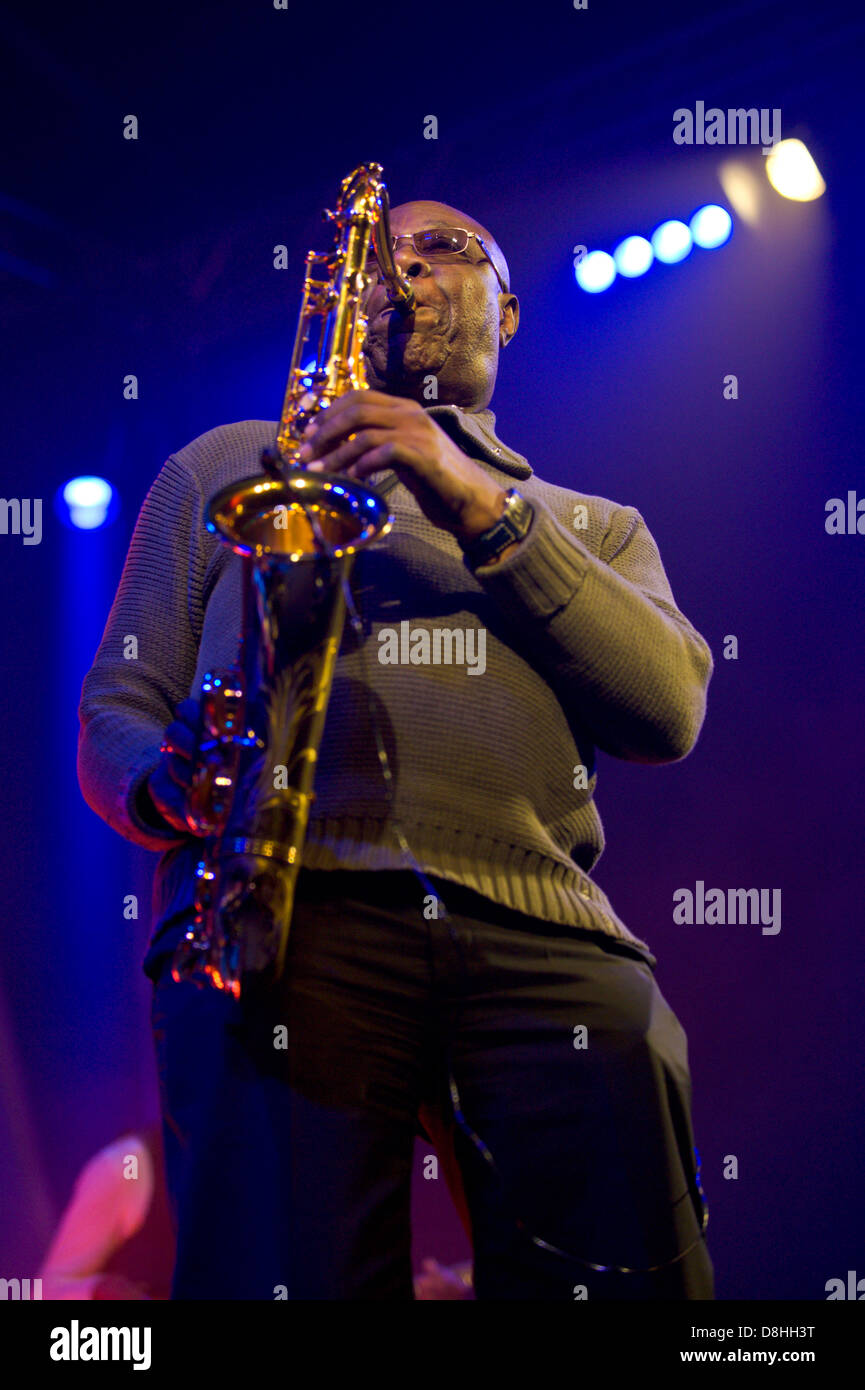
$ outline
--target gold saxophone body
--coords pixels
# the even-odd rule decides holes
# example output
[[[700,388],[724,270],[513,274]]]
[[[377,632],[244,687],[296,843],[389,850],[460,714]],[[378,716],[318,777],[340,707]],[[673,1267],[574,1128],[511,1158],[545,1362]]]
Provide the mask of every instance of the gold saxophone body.
[[[343,180],[335,210],[324,214],[335,225],[334,249],[325,253],[309,252],[293,355],[276,441],[262,453],[262,474],[225,487],[207,502],[205,526],[243,558],[242,620],[236,661],[228,672],[207,674],[202,682],[199,733],[187,810],[189,828],[204,839],[196,881],[195,918],[176,951],[171,978],[208,983],[240,998],[245,979],[278,979],[284,967],[296,883],[313,795],[314,775],[346,613],[346,587],[356,551],[387,533],[393,521],[380,494],[349,478],[306,471],[298,463],[302,432],[309,420],[347,390],[367,387],[362,351],[368,324],[362,306],[370,247],[374,249],[391,302],[408,313],[415,303],[411,287],[394,262],[390,235],[388,195],[378,163],[358,167]]]

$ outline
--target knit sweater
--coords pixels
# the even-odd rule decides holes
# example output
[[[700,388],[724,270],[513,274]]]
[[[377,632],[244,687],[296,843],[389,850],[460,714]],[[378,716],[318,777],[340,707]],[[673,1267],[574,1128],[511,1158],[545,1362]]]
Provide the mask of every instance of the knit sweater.
[[[425,872],[462,884],[500,904],[546,921],[599,932],[650,950],[620,919],[590,874],[605,845],[595,799],[597,749],[628,760],[660,764],[685,757],[699,736],[713,663],[709,648],[675,603],[655,542],[636,509],[541,481],[525,459],[497,439],[493,413],[437,404],[426,408],[439,425],[505,489],[515,484],[535,508],[529,533],[504,560],[471,571],[454,536],[427,521],[412,494],[399,482],[387,495],[394,529],[356,556],[352,585],[368,636],[363,644],[345,640],[338,656],[302,863],[311,869],[406,869],[392,815]],[[240,628],[242,560],[203,526],[204,504],[218,488],[260,471],[259,451],[275,437],[275,423],[251,420],[213,428],[167,459],[141,507],[107,625],[81,691],[78,772],[83,795],[93,810],[129,841],[162,853],[153,882],[153,933],[189,915],[202,842],[168,827],[156,830],[139,814],[138,792],[158,761],[161,738],[179,700],[198,694],[204,672],[232,664]],[[388,802],[369,713],[376,708],[393,775],[393,803]],[[464,661],[447,663],[442,631],[464,632]]]

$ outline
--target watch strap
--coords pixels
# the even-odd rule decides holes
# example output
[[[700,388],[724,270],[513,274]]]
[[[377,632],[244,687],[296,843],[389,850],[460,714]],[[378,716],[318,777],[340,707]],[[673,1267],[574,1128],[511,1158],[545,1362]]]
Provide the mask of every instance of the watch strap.
[[[498,522],[463,547],[465,560],[473,569],[490,562],[516,541],[522,540],[528,532],[534,512],[532,505],[514,488],[507,490],[504,510]]]

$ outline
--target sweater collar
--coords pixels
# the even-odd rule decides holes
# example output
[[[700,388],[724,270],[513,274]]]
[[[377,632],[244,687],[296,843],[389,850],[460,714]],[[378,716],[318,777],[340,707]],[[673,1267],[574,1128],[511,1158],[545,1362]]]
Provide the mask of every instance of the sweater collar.
[[[460,447],[469,443],[472,448],[465,448],[466,452],[482,458],[501,471],[513,477],[525,479],[531,476],[533,470],[526,459],[502,443],[495,433],[495,414],[487,408],[471,413],[453,404],[433,404],[424,408]]]

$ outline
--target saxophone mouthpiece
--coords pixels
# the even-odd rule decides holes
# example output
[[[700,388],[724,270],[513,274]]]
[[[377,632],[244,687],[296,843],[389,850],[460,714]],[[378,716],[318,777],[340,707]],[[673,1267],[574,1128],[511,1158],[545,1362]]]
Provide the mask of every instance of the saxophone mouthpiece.
[[[389,303],[393,306],[396,311],[406,315],[413,313],[416,306],[416,300],[414,292],[410,284],[403,276],[398,281],[388,287],[387,295]]]

